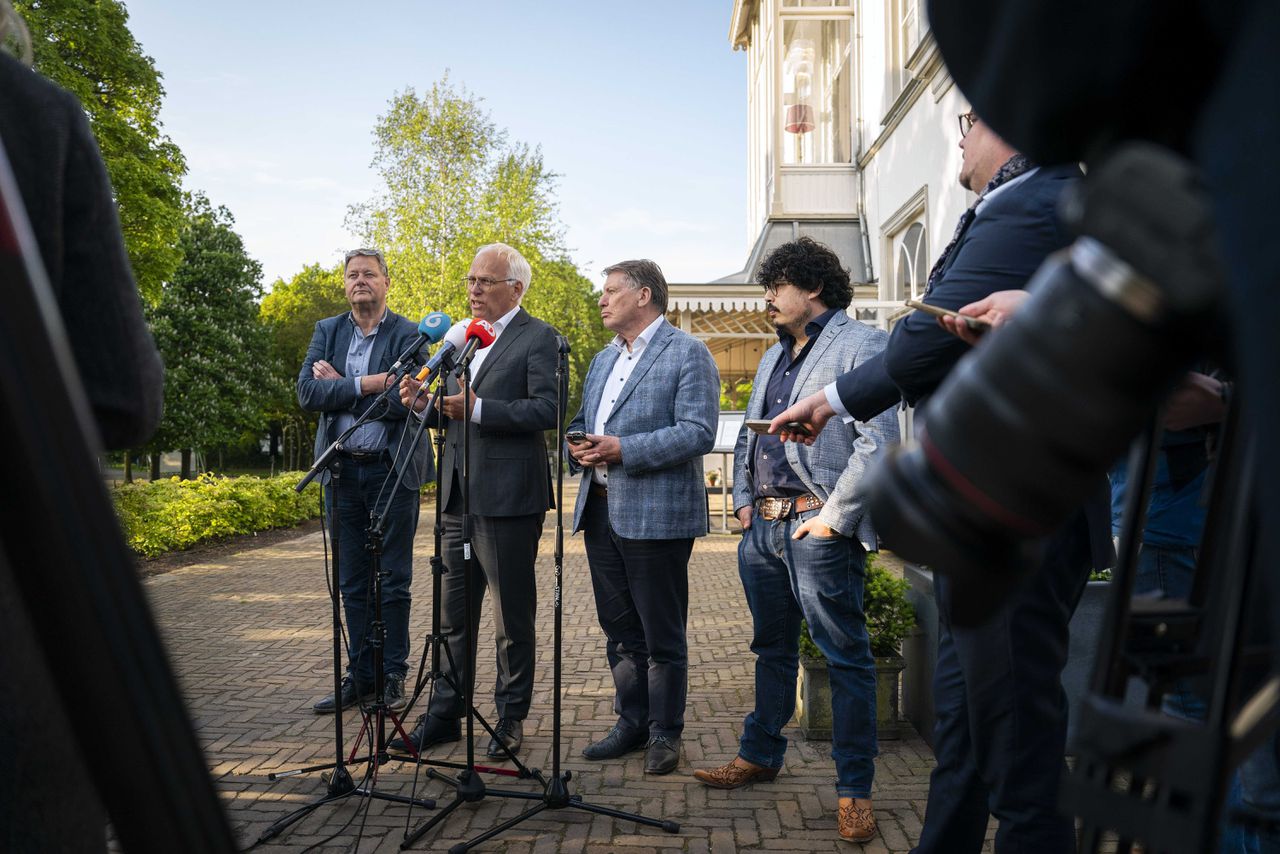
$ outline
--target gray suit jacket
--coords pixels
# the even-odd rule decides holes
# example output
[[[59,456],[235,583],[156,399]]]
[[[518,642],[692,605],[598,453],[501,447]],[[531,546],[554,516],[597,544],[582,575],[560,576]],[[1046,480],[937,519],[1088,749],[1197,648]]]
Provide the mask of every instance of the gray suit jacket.
[[[837,417],[830,420],[811,447],[797,443],[785,443],[788,463],[812,493],[827,502],[818,515],[821,521],[842,535],[857,538],[870,552],[878,547],[875,533],[857,485],[876,455],[899,441],[896,411],[890,408],[866,422],[845,423]],[[854,320],[844,313],[838,313],[829,321],[803,362],[788,404],[821,390],[825,385],[883,351],[889,336],[883,331]],[[755,449],[756,435],[743,427],[735,446],[734,511],[753,502],[755,489],[749,464]],[[762,418],[765,410],[764,394],[770,376],[783,351],[781,343],[766,351],[757,372],[746,416],[749,420]]]
[[[543,513],[554,505],[547,448],[543,437],[544,431],[556,428],[557,395],[555,377],[557,359],[556,330],[521,308],[495,343],[471,381],[474,393],[482,400],[480,425],[469,423],[470,491],[470,512],[476,515],[502,517]],[[462,458],[462,423],[449,419],[443,462],[441,498],[447,508],[455,487],[461,484]],[[455,379],[448,379],[450,395],[460,390]]]
[[[352,336],[352,326],[348,312],[318,321],[297,381],[298,400],[303,410],[320,412],[320,420],[315,438],[314,453],[317,458],[338,436],[336,415],[343,411],[355,411],[362,398],[357,396],[351,379],[346,376],[346,359]],[[394,454],[395,471],[403,472],[402,487],[416,490],[436,475],[425,430],[417,443],[410,444],[409,440],[417,423],[406,418],[408,412],[394,390],[387,398],[387,409],[381,419],[387,426],[388,450]],[[411,345],[417,336],[417,325],[389,310],[369,356],[368,366],[370,374],[386,372],[401,353]],[[336,380],[314,379],[311,366],[318,360],[327,361],[344,378]],[[425,344],[417,359],[419,363],[425,362]],[[322,483],[328,483],[329,475],[328,470],[322,474]]]
[[[704,343],[664,322],[644,350],[605,423],[605,434],[620,436],[623,464],[608,466],[610,524],[621,537],[632,539],[670,539],[695,537],[707,534],[707,503],[701,458],[713,448],[718,417],[720,384],[714,360]],[[609,345],[594,357],[584,385],[583,404],[568,428],[593,433],[604,387],[621,351]],[[591,474],[590,470],[583,470],[572,530],[580,530]],[[581,470],[566,453],[572,472]]]

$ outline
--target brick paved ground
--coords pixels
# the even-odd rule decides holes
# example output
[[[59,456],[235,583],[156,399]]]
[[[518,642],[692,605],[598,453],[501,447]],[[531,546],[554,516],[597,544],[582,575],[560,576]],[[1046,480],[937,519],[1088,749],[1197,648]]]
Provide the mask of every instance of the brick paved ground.
[[[749,621],[735,567],[736,536],[716,535],[697,541],[690,567],[690,683],[684,762],[676,774],[658,779],[643,776],[641,752],[608,764],[582,761],[580,750],[612,725],[611,681],[605,664],[581,538],[566,538],[564,601],[564,754],[574,790],[590,802],[680,822],[678,835],[576,810],[545,813],[480,849],[513,852],[598,852],[857,851],[835,836],[833,766],[824,743],[793,742],[783,774],[774,782],[735,792],[710,791],[692,779],[691,768],[730,760],[752,693],[752,661],[748,651]],[[309,706],[331,686],[329,609],[322,564],[322,539],[318,533],[149,578],[146,584],[219,787],[240,840],[247,846],[274,820],[325,791],[318,773],[269,783],[266,774],[332,759],[332,718],[313,715]],[[906,852],[919,834],[932,758],[924,742],[913,736],[881,743],[875,797],[881,835],[862,849],[869,852]],[[354,799],[322,809],[257,850],[350,850],[362,827],[361,852],[396,850],[408,819],[415,824],[432,813],[419,811],[409,818],[403,805]],[[548,517],[539,557],[539,674],[522,757],[530,767],[549,769],[552,719],[551,672],[554,517]],[[491,798],[461,807],[414,848],[440,851],[520,812],[525,802]],[[417,657],[430,615],[430,525],[420,528],[412,632]],[[486,602],[477,690],[479,713],[492,716],[492,628]],[[407,795],[413,790],[413,766],[393,762],[379,770],[378,789]],[[490,784],[535,792],[534,782],[485,777]],[[419,793],[444,798],[451,791],[434,781],[417,784]],[[462,747],[430,755],[432,759],[463,758]],[[349,731],[359,726],[354,711],[345,717]]]

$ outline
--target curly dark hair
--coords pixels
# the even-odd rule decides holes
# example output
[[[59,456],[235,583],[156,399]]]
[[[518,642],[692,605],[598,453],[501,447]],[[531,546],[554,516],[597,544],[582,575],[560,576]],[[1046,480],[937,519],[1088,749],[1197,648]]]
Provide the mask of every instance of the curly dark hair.
[[[849,273],[841,264],[837,254],[827,246],[808,237],[802,237],[777,247],[761,263],[757,272],[757,281],[767,289],[786,282],[808,292],[821,291],[821,299],[828,308],[847,308],[852,301],[853,292]]]

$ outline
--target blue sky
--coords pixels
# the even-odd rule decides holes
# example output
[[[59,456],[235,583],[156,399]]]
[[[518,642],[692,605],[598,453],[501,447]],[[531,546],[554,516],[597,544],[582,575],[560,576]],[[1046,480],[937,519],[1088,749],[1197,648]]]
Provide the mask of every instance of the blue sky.
[[[706,281],[739,270],[749,250],[745,221],[746,57],[728,44],[730,2],[710,0],[441,2],[434,0],[353,3],[220,0],[126,0],[132,32],[164,76],[163,128],[187,155],[187,185],[232,210],[250,253],[264,264],[265,283],[291,275],[308,262],[334,263],[355,240],[342,225],[347,205],[370,198],[377,184],[371,163],[373,125],[393,94],[409,86],[423,92],[446,73],[483,99],[496,124],[507,129],[512,140],[541,146],[547,166],[560,175],[557,194],[572,258],[598,286],[600,268],[623,258],[652,257],[674,283]]]

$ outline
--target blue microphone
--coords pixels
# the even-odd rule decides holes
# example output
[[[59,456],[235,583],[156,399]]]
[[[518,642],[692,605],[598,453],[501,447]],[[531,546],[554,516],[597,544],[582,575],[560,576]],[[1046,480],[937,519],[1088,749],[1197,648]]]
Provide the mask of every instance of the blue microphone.
[[[452,323],[450,317],[445,313],[436,311],[430,313],[422,319],[418,326],[418,335],[415,341],[400,356],[388,371],[399,377],[405,367],[406,360],[410,360],[424,344],[436,343],[441,340],[449,329]]]

